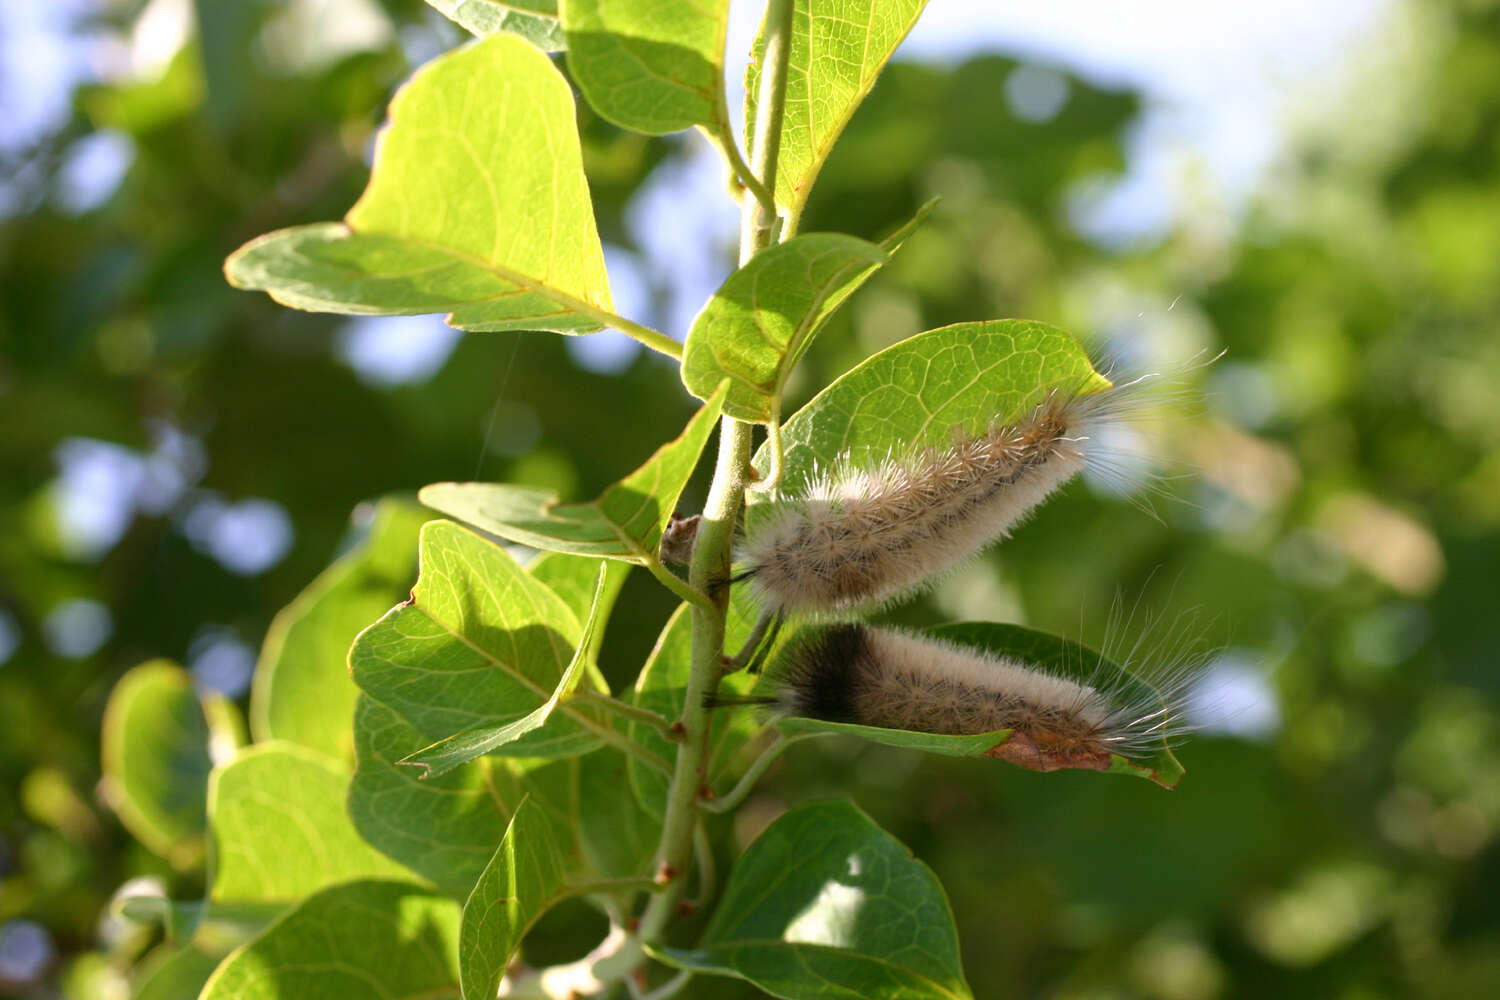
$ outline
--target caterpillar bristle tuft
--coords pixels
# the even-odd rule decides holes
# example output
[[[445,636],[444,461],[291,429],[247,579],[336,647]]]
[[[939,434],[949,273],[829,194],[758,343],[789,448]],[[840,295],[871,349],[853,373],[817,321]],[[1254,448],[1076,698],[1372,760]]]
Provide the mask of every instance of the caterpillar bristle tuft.
[[[916,590],[1008,535],[1062,485],[1087,468],[1106,478],[1127,479],[1125,465],[1103,433],[1174,393],[1158,391],[1173,380],[1147,375],[1096,392],[1065,385],[1042,390],[1018,418],[993,424],[977,434],[956,430],[951,443],[861,467],[846,457],[812,480],[802,491],[777,501],[777,509],[752,524],[740,552],[741,573],[764,608],[784,613],[832,617],[885,603]]]
[[[1178,741],[1192,729],[1183,712],[1187,693],[1202,672],[1203,656],[1186,652],[1192,643],[1180,629],[1151,650],[1181,659],[1115,666],[1104,659],[1071,672],[1079,679],[1017,658],[999,656],[945,641],[857,623],[810,627],[786,649],[773,676],[776,713],[880,728],[960,736],[1011,729],[1013,735],[986,754],[1032,770],[1108,769],[1116,756],[1141,760]],[[773,700],[768,696],[754,700],[763,705]]]

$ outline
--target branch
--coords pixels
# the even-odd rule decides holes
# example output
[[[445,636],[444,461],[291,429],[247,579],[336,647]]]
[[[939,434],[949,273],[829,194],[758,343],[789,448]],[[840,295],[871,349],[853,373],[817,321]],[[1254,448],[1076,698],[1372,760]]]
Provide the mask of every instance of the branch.
[[[689,576],[689,586],[711,597],[711,608],[694,607],[692,617],[692,658],[681,718],[685,739],[678,749],[655,860],[657,876],[668,888],[650,900],[640,918],[639,937],[645,943],[659,940],[676,910],[698,823],[698,792],[704,782],[710,729],[705,697],[715,691],[721,678],[729,588],[722,583],[730,577],[734,536],[744,505],[744,495],[750,472],[752,425],[725,416],[721,423],[720,446],[712,484],[702,515]],[[752,171],[769,193],[775,191],[775,172],[783,118],[787,68],[791,39],[793,0],[769,0],[765,23],[766,38],[752,152]],[[741,265],[769,245],[775,226],[775,212],[758,199],[742,206]]]
[[[752,151],[752,171],[768,191],[775,192],[777,163],[783,126],[787,71],[791,44],[793,0],[770,0],[765,17],[766,40],[757,94]],[[757,199],[742,216],[740,263],[745,264],[755,253],[769,245],[775,221],[775,208]]]

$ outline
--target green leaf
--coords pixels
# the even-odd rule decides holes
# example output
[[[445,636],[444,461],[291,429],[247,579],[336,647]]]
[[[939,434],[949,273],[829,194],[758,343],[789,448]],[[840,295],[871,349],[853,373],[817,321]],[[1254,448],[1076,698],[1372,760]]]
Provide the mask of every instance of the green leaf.
[[[208,898],[210,902],[290,902],[332,884],[366,878],[404,877],[403,870],[361,841],[342,805],[350,776],[333,760],[295,744],[271,743],[247,749],[231,764],[214,770],[207,787],[211,853]]]
[[[592,107],[604,118],[620,126],[653,136],[701,125],[727,138],[731,135],[723,89],[723,64],[729,0],[564,0],[561,17],[568,39],[568,69]]]
[[[886,62],[915,23],[925,5],[925,0],[840,0],[815,5],[808,0],[794,0],[782,133],[776,175],[776,200],[797,219],[820,169],[852,114],[874,84]],[[746,136],[754,134],[760,66],[765,48],[764,23],[746,75]]]
[[[782,474],[783,492],[797,492],[821,468],[825,469],[847,455],[861,465],[949,442],[955,428],[977,434],[992,423],[1016,417],[1046,387],[1063,385],[1083,391],[1103,390],[1110,383],[1095,372],[1085,351],[1069,334],[1045,324],[1017,319],[958,324],[918,334],[877,353],[827,387],[783,425],[784,466]],[[755,465],[764,473],[770,461],[764,445],[756,455]],[[759,496],[756,505],[764,510],[767,497]]]
[[[305,900],[250,943],[231,954],[210,978],[201,996],[202,1000],[319,1000],[456,1000],[460,996],[457,964],[460,910],[452,900],[432,895],[406,883],[363,881],[328,888]]]
[[[168,942],[182,944],[192,941],[200,928],[207,924],[217,929],[214,938],[253,936],[284,911],[285,905],[279,902],[218,902],[173,900],[161,895],[130,895],[112,905],[112,912],[125,920],[144,926],[161,927]]]
[[[459,939],[460,968],[463,1000],[491,1000],[526,930],[563,894],[564,860],[554,840],[551,825],[540,806],[528,799],[521,802],[506,832],[464,906]]]
[[[421,768],[425,779],[441,775],[476,758],[496,751],[501,747],[514,742],[545,725],[560,702],[572,694],[583,676],[599,615],[600,604],[606,581],[605,563],[600,562],[598,569],[593,602],[571,660],[549,698],[534,710],[514,721],[500,726],[478,726],[439,741],[401,759],[398,763]]]
[[[682,603],[666,623],[637,679],[632,699],[636,706],[660,713],[668,720],[680,716],[691,662],[691,607]],[[650,815],[659,821],[664,817],[671,777],[632,759],[627,765],[629,782],[639,804]],[[627,729],[631,742],[659,754],[675,756],[675,749],[654,726],[632,721]]]
[[[789,375],[832,312],[889,258],[885,248],[842,233],[803,234],[756,255],[749,263],[732,273],[697,316],[685,343],[681,375],[687,390],[704,399],[728,377],[731,389],[723,407],[726,414],[741,420],[770,424],[777,414],[781,392]]]
[[[348,790],[347,811],[360,837],[389,857],[448,892],[462,895],[471,889],[502,836],[514,808],[525,793],[515,762],[507,758],[482,758],[435,779],[422,781],[416,769],[398,766],[395,762],[429,742],[397,713],[366,695],[360,696],[355,710],[356,768]]]
[[[790,1000],[883,998],[953,1000],[971,996],[963,977],[952,913],[933,872],[850,802],[816,802],[793,809],[772,823],[739,859],[700,947],[693,950],[662,949],[662,959],[683,968],[746,979],[770,994]]]
[[[969,621],[924,629],[928,636],[1036,666],[1086,686],[1106,685],[1126,700],[1161,701],[1161,696],[1146,683],[1091,649],[1058,636],[1010,624]],[[775,728],[789,735],[832,733],[856,736],[877,744],[955,757],[1005,757],[1001,749],[1011,739],[1013,730],[1002,729],[984,733],[952,735],[883,728],[789,716],[778,720]],[[1185,772],[1164,739],[1150,756],[1135,760],[1113,753],[1105,773],[1122,773],[1145,778],[1170,789],[1176,786]]]
[[[634,795],[627,774],[629,759],[622,753],[607,749],[578,758],[576,818],[577,839],[584,861],[602,879],[623,879],[649,874],[660,833],[660,822],[643,812]]]
[[[552,590],[573,612],[577,620],[584,621],[594,604],[594,586],[599,564],[596,560],[554,552],[542,552],[525,565],[526,572]],[[606,583],[598,601],[599,628],[595,631],[594,646],[599,647],[604,629],[631,568],[629,564],[613,561],[606,561]]]
[[[348,657],[351,644],[360,631],[406,596],[416,574],[417,536],[426,514],[414,505],[395,500],[383,500],[376,504],[367,532],[360,544],[333,563],[273,620],[256,669],[250,704],[250,723],[256,740],[286,739],[346,760],[352,756],[352,714],[358,690],[349,676]]]
[[[165,954],[152,953],[142,964],[143,976],[131,995],[131,1000],[196,1000],[205,984],[220,962],[220,958],[209,954],[194,945],[169,950]]]
[[[209,751],[210,734],[204,712],[187,671],[160,659],[139,666],[126,673],[113,689],[104,713],[101,741],[104,788],[108,800],[130,833],[153,851],[180,867],[190,867],[203,856],[207,780],[213,765]]]
[[[431,741],[483,726],[503,726],[523,718],[543,704],[559,684],[579,642],[579,626],[571,610],[554,593],[526,573],[504,549],[451,522],[433,521],[421,530],[421,572],[410,601],[394,609],[360,635],[349,655],[352,672],[359,688],[398,713]],[[613,732],[596,710],[563,705],[564,717],[500,749],[503,753],[519,756],[570,756],[592,749]],[[604,687],[596,668],[589,672],[591,687]]]
[[[1013,731],[1004,729],[980,734],[953,735],[889,729],[799,717],[786,717],[775,722],[776,729],[789,735],[820,734],[824,733],[852,735],[878,744],[954,757],[973,757],[984,756],[1009,738]]]
[[[473,34],[481,37],[501,32],[515,33],[544,51],[559,51],[565,47],[563,32],[558,21],[556,0],[447,0],[425,0],[428,4]]]
[[[724,407],[724,414],[743,420],[770,424],[779,419],[782,390],[795,367],[834,311],[879,267],[883,265],[938,204],[935,198],[921,206],[914,218],[877,245],[844,234],[805,234],[766,249],[729,276],[696,318],[685,344],[681,375],[688,390],[701,398],[727,378],[731,386]]]
[[[663,531],[717,421],[728,389],[725,385],[700,408],[679,437],[658,449],[646,463],[591,502],[560,504],[552,491],[504,484],[472,483],[436,483],[421,489],[420,501],[444,514],[504,538],[539,549],[650,565],[656,562]]]
[[[582,161],[570,87],[545,55],[518,37],[502,33],[435,59],[417,72],[392,100],[389,126],[380,134],[370,183],[343,223],[323,223],[273,232],[244,245],[226,261],[226,275],[235,286],[266,291],[282,304],[305,310],[379,315],[448,312],[451,325],[470,330],[552,330],[565,333],[590,332],[610,323],[612,306]]]

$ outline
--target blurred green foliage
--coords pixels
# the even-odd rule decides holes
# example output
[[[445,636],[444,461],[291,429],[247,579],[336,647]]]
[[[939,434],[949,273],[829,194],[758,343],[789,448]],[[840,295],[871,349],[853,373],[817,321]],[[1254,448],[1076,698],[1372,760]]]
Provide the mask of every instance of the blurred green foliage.
[[[787,804],[834,793],[851,797],[934,869],[953,900],[968,979],[982,997],[1301,998],[1476,997],[1500,994],[1500,624],[1500,284],[1500,8],[1459,0],[1430,6],[1430,55],[1390,142],[1360,142],[1359,107],[1303,137],[1294,160],[1232,232],[1183,221],[1160,241],[1106,249],[1078,235],[1067,215],[1079,186],[1124,169],[1123,134],[1142,110],[1138,98],[1069,79],[1067,102],[1046,122],[1018,119],[999,98],[1016,62],[987,56],[950,69],[894,65],[853,120],[816,186],[801,227],[882,239],[936,194],[939,208],[818,338],[792,385],[793,405],[873,351],[915,331],[966,319],[1026,315],[1073,330],[1131,366],[1228,351],[1207,372],[1203,419],[1184,423],[1165,440],[1188,471],[1150,518],[1109,495],[1075,486],[1001,549],[901,614],[908,622],[1008,617],[1097,640],[1114,597],[1166,621],[1195,605],[1218,617],[1205,639],[1271,681],[1280,721],[1261,738],[1199,737],[1180,753],[1190,773],[1177,793],[1080,774],[1036,775],[982,761],[945,760],[852,742],[813,742],[790,752],[726,837],[742,845]],[[200,30],[158,78],[84,86],[63,129],[0,163],[15,208],[0,230],[0,612],[15,644],[0,668],[0,925],[21,918],[45,927],[56,956],[34,981],[0,983],[0,996],[120,997],[128,967],[157,940],[101,913],[126,879],[154,875],[181,899],[203,888],[134,842],[99,793],[99,725],[107,692],[128,669],[155,656],[191,663],[215,635],[258,648],[274,615],[367,527],[371,500],[447,478],[492,478],[592,497],[680,430],[693,406],[667,369],[643,357],[615,376],[580,370],[557,336],[471,333],[431,379],[391,387],[365,381],[337,358],[344,320],[292,312],[226,287],[219,262],[246,238],[273,227],[337,217],[363,187],[366,151],[390,91],[418,61],[457,39],[417,0],[383,4],[398,29],[373,48],[320,61],[277,50],[279,4],[198,2]],[[59,498],[106,487],[60,480],[66,448],[85,439],[118,445],[183,490],[137,488],[122,534],[93,549],[66,534]],[[630,196],[682,143],[622,133],[581,110],[586,162],[603,239],[631,249]],[[257,498],[281,505],[294,531],[286,556],[260,572],[232,572],[196,532],[194,513]],[[120,188],[103,205],[74,213],[59,196],[66,151],[100,128],[127,135],[135,156]],[[627,582],[601,656],[612,686],[628,683],[672,604],[638,572]],[[527,951],[570,958],[598,931],[564,908],[541,922]],[[140,4],[118,4],[99,26],[128,26]],[[81,641],[103,607],[108,638]],[[684,510],[701,502],[702,481],[689,485]],[[697,995],[736,995],[717,981]]]

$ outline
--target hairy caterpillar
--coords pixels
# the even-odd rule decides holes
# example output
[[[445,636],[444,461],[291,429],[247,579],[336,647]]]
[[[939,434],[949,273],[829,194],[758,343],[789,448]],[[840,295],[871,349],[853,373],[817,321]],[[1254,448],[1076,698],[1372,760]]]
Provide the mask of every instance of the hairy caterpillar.
[[[1177,740],[1193,728],[1183,713],[1190,686],[1201,676],[1205,654],[1188,654],[1194,640],[1180,634],[1151,651],[1152,662],[1138,664],[1155,689],[1102,662],[1080,682],[1021,659],[997,656],[948,642],[865,625],[845,624],[810,628],[787,649],[773,675],[778,694],[742,700],[772,705],[781,714],[891,729],[958,735],[1013,729],[1013,736],[986,754],[1032,770],[1108,769],[1114,755],[1140,759]],[[1130,656],[1133,660],[1142,646],[1138,641]]]
[[[1089,466],[1110,473],[1118,456],[1100,442],[1100,429],[1139,408],[1145,386],[1156,378],[1148,375],[1098,392],[1085,393],[1066,387],[1050,389],[1017,420],[996,423],[980,434],[957,434],[950,447],[926,449],[906,459],[890,459],[863,470],[846,459],[808,485],[802,494],[779,501],[775,512],[750,527],[739,554],[746,567],[736,579],[748,579],[755,596],[769,613],[830,615],[884,602],[915,589],[1008,534],[1061,485]]]

